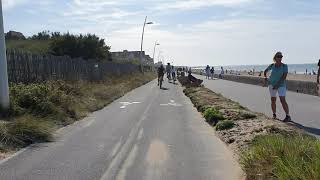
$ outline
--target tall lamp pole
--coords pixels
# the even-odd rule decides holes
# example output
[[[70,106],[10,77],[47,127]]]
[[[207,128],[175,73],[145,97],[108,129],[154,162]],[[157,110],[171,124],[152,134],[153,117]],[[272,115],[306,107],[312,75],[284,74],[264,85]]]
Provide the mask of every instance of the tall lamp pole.
[[[163,51],[160,50],[158,56],[158,62],[160,62],[160,57]]]
[[[154,57],[155,59],[155,54],[156,46],[159,46],[161,44],[157,43],[157,42],[156,40],[154,47],[153,56],[153,60],[155,60]]]
[[[5,38],[3,22],[2,2],[2,0],[0,0],[0,106],[1,110],[5,111],[8,110],[10,101],[9,100],[9,90],[8,83],[7,64],[6,53]]]
[[[140,58],[141,70],[143,73],[143,42],[144,38],[145,26],[148,25],[153,24],[153,22],[147,22],[147,17],[146,15],[143,27],[142,36],[141,45],[140,54]]]

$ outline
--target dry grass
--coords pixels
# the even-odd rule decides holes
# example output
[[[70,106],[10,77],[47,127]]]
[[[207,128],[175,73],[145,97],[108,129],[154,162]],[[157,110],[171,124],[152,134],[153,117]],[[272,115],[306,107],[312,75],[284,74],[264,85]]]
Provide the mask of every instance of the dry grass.
[[[140,86],[154,79],[156,74],[150,72],[143,74],[135,72],[120,76],[115,76],[99,82],[92,82],[82,81],[78,82],[50,81],[41,83],[29,84],[10,84],[11,106],[6,118],[0,124],[0,152],[5,152],[26,146],[33,143],[51,141],[52,133],[56,129],[70,124],[84,117],[89,113],[101,109],[116,99],[122,96],[131,90]]]

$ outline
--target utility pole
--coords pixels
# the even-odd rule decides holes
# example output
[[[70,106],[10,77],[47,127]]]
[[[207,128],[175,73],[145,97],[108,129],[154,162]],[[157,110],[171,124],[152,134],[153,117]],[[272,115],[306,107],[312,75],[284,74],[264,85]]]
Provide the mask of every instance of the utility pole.
[[[10,101],[9,100],[9,90],[8,83],[7,64],[6,53],[5,38],[3,22],[3,21],[2,0],[0,0],[0,43],[0,110],[4,111],[8,110]]]

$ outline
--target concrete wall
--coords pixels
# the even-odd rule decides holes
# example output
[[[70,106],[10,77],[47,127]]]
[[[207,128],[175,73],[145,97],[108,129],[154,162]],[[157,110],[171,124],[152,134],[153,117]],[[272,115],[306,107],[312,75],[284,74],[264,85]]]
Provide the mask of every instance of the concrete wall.
[[[300,81],[292,80],[287,80],[287,89],[290,91],[312,95],[318,96],[317,85],[315,82]],[[231,81],[249,84],[263,86],[264,84],[264,79],[260,77],[246,76],[228,75],[224,74],[226,75],[222,75],[222,79]],[[215,77],[218,78],[220,77],[216,73]],[[201,74],[198,72],[193,72],[199,74]]]

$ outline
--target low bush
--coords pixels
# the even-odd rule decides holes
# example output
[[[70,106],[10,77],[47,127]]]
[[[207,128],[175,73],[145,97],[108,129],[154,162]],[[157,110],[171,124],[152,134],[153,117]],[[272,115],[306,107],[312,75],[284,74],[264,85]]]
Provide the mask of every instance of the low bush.
[[[52,132],[54,128],[53,124],[47,121],[45,121],[41,119],[37,119],[33,117],[29,116],[25,116],[14,121],[0,124],[0,137],[2,146],[11,147],[23,147],[33,143],[42,142],[46,142],[52,140]]]
[[[219,122],[218,122],[216,126],[216,130],[221,131],[221,130],[225,130],[233,128],[235,125],[235,123],[231,120],[224,120]]]
[[[220,120],[224,120],[225,119],[223,115],[216,109],[211,107],[212,108],[208,108],[203,112],[205,113],[203,113],[206,120],[206,121],[212,125],[216,125]]]
[[[253,113],[242,111],[240,111],[239,114],[239,118],[242,119],[252,119],[257,117],[257,115]]]
[[[320,179],[320,141],[313,137],[306,135],[299,135],[301,134],[291,135],[276,134],[272,135],[259,136],[254,139],[251,146],[247,152],[244,152],[241,158],[241,162],[247,173],[248,179],[277,179],[290,180],[288,179],[297,180],[316,180]]]

